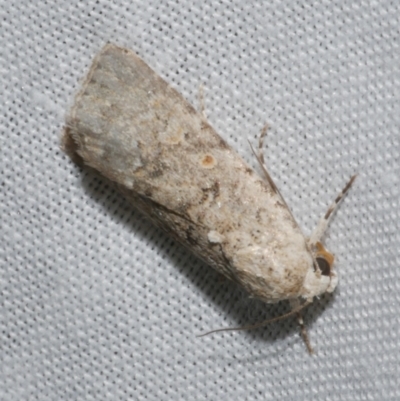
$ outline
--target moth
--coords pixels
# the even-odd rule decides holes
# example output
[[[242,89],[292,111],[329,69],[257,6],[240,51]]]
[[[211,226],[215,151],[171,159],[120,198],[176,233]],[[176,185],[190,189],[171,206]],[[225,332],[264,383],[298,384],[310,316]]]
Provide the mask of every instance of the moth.
[[[267,171],[261,151],[264,134],[260,139],[260,149],[256,155],[264,174],[263,179],[217,134],[202,113],[198,112],[174,89],[133,52],[108,43],[95,58],[67,119],[66,140],[73,144],[75,152],[90,166],[112,181],[129,201],[158,226],[219,272],[240,285],[253,297],[268,303],[289,300],[295,314],[316,297],[334,290],[339,280],[333,266],[333,255],[323,247],[321,240],[333,211],[354,180],[354,175],[320,221],[309,239],[304,236],[287,205]]]

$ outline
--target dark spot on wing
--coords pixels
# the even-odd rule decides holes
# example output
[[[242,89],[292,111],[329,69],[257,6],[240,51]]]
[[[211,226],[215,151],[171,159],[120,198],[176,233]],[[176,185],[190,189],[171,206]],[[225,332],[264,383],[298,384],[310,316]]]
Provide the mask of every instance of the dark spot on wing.
[[[202,204],[210,198],[209,195],[213,196],[212,197],[211,201],[213,201],[219,196],[220,192],[220,185],[218,181],[215,181],[213,185],[211,186],[212,187],[202,188],[203,195],[201,200],[200,201]]]
[[[223,149],[229,149],[229,145],[228,144],[224,139],[219,137],[219,147]]]
[[[194,227],[189,225],[186,230],[185,233],[186,239],[189,244],[193,245],[193,246],[198,244],[197,238],[192,234],[197,230]]]
[[[186,102],[186,111],[191,114],[197,114],[197,112],[195,108],[189,103]]]

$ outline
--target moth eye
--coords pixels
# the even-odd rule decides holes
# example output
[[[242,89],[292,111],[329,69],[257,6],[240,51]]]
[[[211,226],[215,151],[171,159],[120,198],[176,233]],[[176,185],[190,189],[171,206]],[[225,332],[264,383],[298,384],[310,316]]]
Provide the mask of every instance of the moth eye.
[[[330,276],[331,269],[331,265],[329,263],[325,258],[321,257],[317,257],[316,260],[317,262],[322,275],[326,276]]]
[[[315,245],[314,253],[316,262],[317,262],[318,266],[319,269],[322,275],[331,277],[331,268],[334,262],[334,256],[330,252],[325,249],[322,243],[318,241]]]

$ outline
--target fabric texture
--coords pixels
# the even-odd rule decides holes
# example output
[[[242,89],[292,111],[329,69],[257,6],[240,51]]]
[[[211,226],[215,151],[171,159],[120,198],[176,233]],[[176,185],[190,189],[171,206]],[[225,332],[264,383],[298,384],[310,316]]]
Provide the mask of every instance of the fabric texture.
[[[97,0],[60,2],[0,0],[1,34],[0,195],[1,234],[0,261],[0,400],[320,400],[400,400],[400,163],[400,3],[393,1],[271,2],[230,1],[167,1]],[[261,128],[268,122],[265,157],[270,172],[306,236],[352,174],[359,173],[356,182],[333,219],[325,239],[326,247],[335,254],[340,281],[335,294],[316,300],[304,315],[316,355],[308,355],[293,317],[254,331],[226,332],[198,338],[205,331],[257,322],[289,311],[287,304],[267,305],[251,299],[233,283],[227,281],[146,220],[98,174],[74,164],[59,147],[67,113],[95,55],[107,41],[132,49],[199,109],[199,87],[204,86],[205,109],[209,122],[254,168],[259,169],[247,141],[256,145]]]

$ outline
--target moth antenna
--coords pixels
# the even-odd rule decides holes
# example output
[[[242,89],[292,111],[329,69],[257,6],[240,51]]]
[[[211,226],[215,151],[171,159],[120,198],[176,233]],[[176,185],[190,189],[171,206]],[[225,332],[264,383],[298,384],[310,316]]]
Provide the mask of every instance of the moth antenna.
[[[307,300],[305,303],[293,309],[289,312],[271,319],[266,320],[255,324],[237,327],[225,328],[216,329],[197,336],[198,338],[208,335],[219,332],[228,331],[238,331],[251,330],[263,327],[271,323],[281,320],[285,319],[298,313],[312,302]]]
[[[357,174],[353,175],[328,209],[324,216],[320,219],[317,225],[311,235],[308,242],[311,246],[315,246],[319,242],[326,231],[331,217],[336,209],[340,202],[349,190],[357,176]]]

